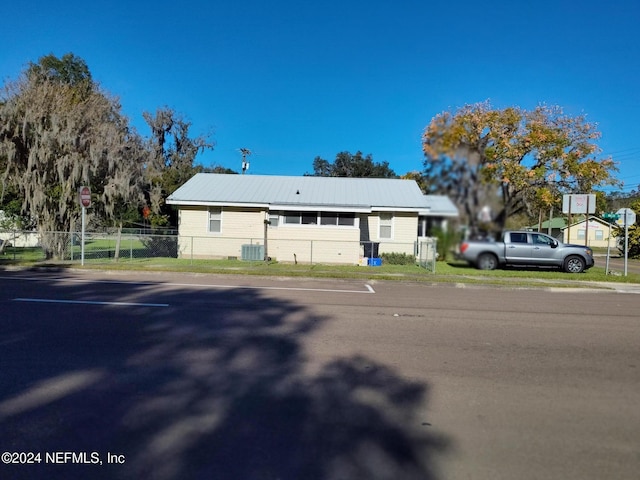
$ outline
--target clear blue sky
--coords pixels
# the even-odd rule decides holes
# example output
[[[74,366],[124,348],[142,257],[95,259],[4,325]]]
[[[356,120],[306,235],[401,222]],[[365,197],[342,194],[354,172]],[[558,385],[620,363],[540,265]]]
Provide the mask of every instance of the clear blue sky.
[[[488,99],[497,108],[515,105],[528,109],[542,103],[562,106],[568,115],[584,114],[599,126],[603,155],[611,155],[618,161],[625,192],[640,185],[640,1],[551,0],[521,1],[332,0],[311,2],[284,0],[220,0],[175,2],[138,0],[104,2],[39,0],[23,2],[6,17],[0,33],[0,72],[3,80],[16,78],[28,63],[50,53],[61,56],[69,51],[83,58],[101,87],[120,98],[124,112],[143,135],[148,135],[141,113],[169,105],[191,122],[193,134],[212,133],[217,148],[198,159],[204,165],[220,165],[239,171],[241,167],[240,147],[252,150],[250,174],[301,175],[312,170],[313,159],[318,155],[332,162],[339,151],[371,153],[375,162],[387,161],[397,174],[422,169],[421,134],[434,115]]]

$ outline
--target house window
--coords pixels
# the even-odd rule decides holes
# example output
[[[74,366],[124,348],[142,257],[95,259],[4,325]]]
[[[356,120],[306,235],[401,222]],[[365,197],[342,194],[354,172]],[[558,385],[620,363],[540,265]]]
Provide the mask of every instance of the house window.
[[[301,217],[300,213],[294,212],[286,212],[284,218],[284,223],[287,224],[300,224],[301,222]]]
[[[577,235],[577,239],[580,240],[584,240],[585,238],[585,229],[578,229]]]
[[[355,213],[339,212],[290,212],[284,212],[284,224],[289,225],[310,225],[333,226],[355,226]]]
[[[355,226],[355,214],[351,213],[325,212],[321,212],[320,217],[320,224],[328,226]]]
[[[385,212],[381,212],[379,216],[380,219],[379,236],[380,239],[392,239],[392,221],[393,217],[391,213]]]
[[[269,214],[269,225],[272,227],[277,227],[279,223],[279,215],[275,214]]]
[[[604,231],[602,230],[595,230],[595,240],[600,241],[604,240]]]
[[[315,212],[286,212],[284,217],[285,221],[284,224],[294,224],[313,225],[317,224],[318,220],[318,214]]]
[[[338,225],[341,226],[355,226],[355,214],[353,213],[340,213],[338,217]]]
[[[314,225],[318,223],[318,214],[315,212],[302,212],[301,217],[301,223],[304,225]]]
[[[322,212],[321,215],[320,224],[323,225],[332,225],[334,226],[338,224],[338,213],[336,212]]]
[[[221,222],[222,208],[217,208],[211,207],[213,208],[209,208],[208,215],[209,213],[208,228],[210,233],[221,233]]]

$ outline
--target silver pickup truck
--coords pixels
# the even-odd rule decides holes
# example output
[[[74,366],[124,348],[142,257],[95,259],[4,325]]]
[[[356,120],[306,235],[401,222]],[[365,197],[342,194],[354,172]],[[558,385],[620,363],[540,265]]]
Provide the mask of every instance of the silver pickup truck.
[[[570,244],[564,244],[549,236],[538,232],[522,231],[507,231],[503,233],[501,241],[463,241],[459,247],[459,257],[479,269],[490,270],[509,265],[514,266],[558,267],[569,273],[580,273],[590,268],[594,265],[593,251],[589,247]]]

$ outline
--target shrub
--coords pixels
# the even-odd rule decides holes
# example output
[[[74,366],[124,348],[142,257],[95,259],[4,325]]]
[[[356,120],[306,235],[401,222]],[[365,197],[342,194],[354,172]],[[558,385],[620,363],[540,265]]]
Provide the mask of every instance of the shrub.
[[[396,265],[412,265],[416,263],[415,256],[409,254],[394,252],[390,252],[388,253],[383,253],[379,256],[382,258],[383,264]]]
[[[437,240],[437,246],[438,260],[444,261],[448,260],[456,246],[461,240],[461,234],[437,228],[433,230],[432,234]]]

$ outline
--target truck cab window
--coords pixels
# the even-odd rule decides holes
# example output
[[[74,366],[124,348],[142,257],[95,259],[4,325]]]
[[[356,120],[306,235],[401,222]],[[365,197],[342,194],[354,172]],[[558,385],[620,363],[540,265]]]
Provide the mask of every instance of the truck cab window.
[[[511,233],[510,237],[511,243],[527,243],[527,234],[525,233]]]

